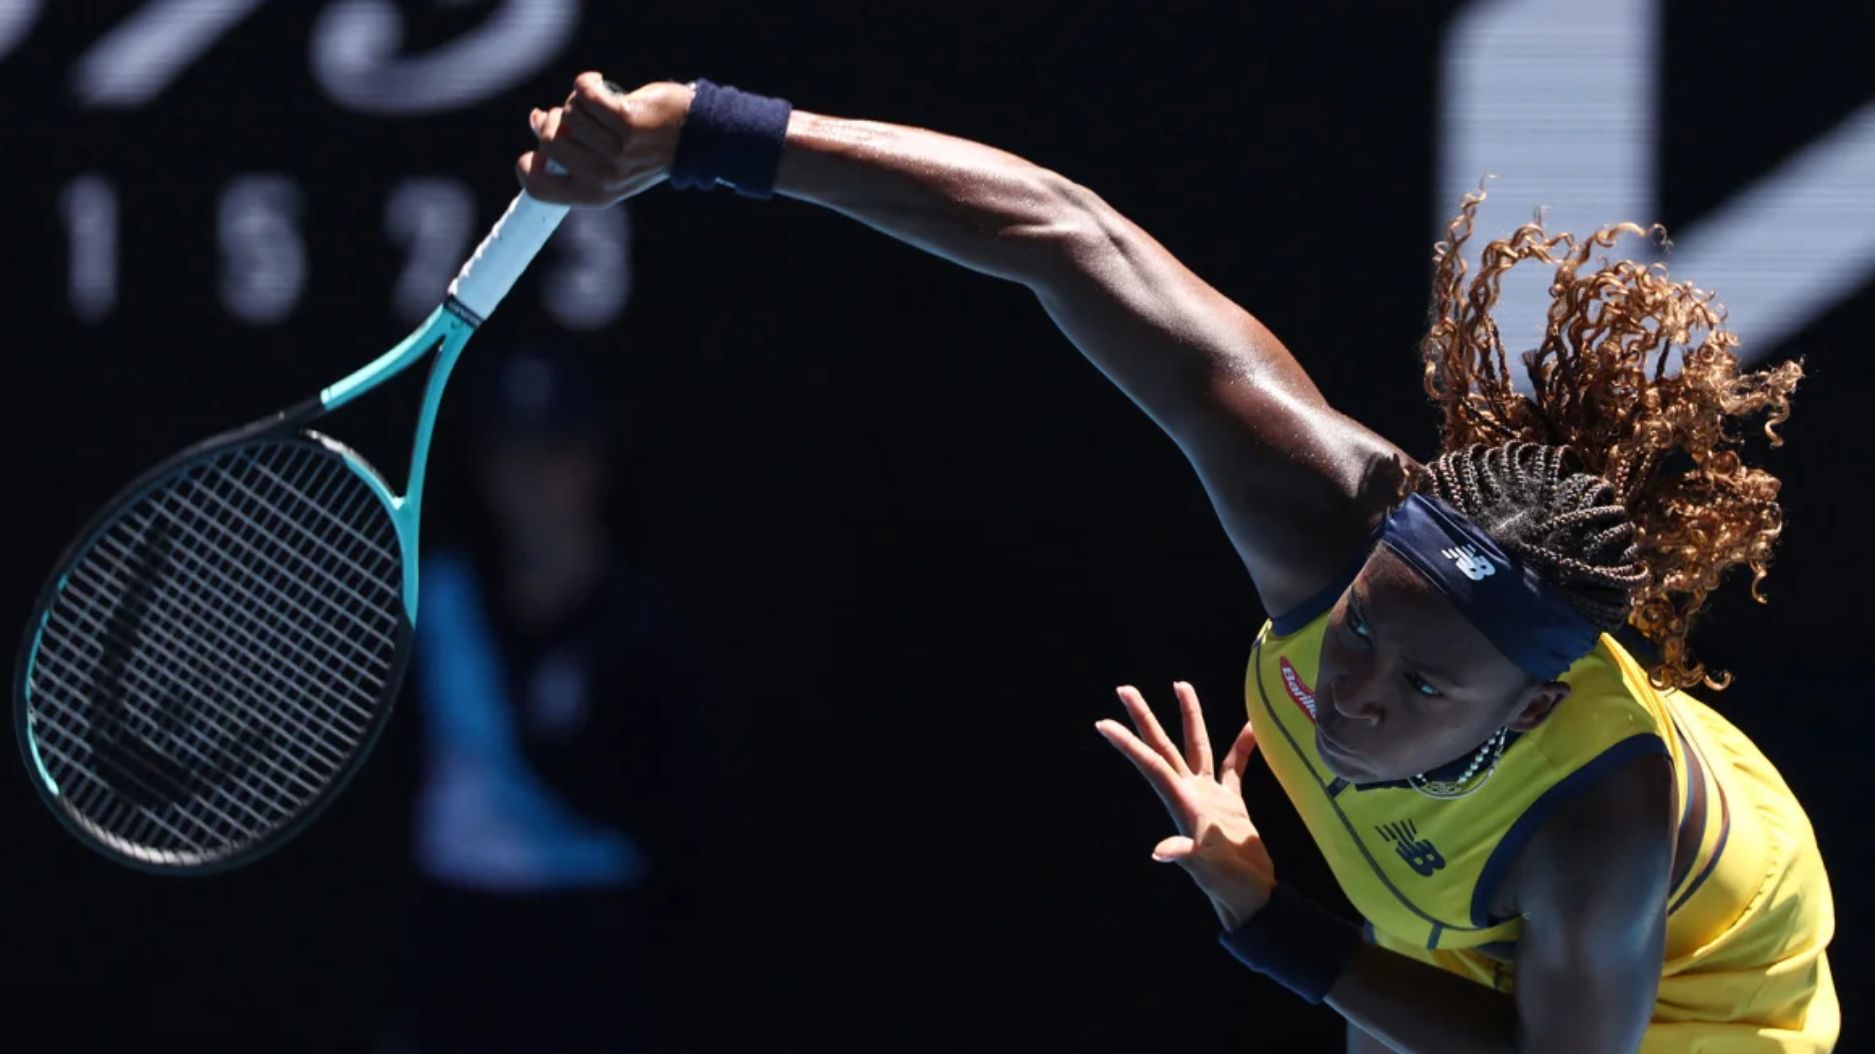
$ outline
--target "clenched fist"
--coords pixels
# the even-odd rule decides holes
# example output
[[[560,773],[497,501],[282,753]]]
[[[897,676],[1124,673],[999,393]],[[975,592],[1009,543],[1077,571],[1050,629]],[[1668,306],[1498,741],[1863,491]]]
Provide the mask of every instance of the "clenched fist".
[[[679,133],[694,94],[689,87],[673,82],[652,82],[626,94],[594,71],[579,74],[563,105],[530,113],[530,123],[539,144],[517,160],[517,174],[529,194],[545,202],[602,208],[645,191],[667,177],[676,151]],[[560,171],[549,168],[548,161],[557,162]]]

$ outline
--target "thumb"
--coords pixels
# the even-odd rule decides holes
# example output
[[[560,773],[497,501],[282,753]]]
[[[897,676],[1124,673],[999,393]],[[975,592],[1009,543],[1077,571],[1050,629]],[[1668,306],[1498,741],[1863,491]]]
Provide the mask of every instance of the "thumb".
[[[1152,855],[1154,860],[1160,862],[1178,862],[1189,858],[1195,851],[1195,841],[1188,836],[1176,835],[1165,838],[1154,849]]]

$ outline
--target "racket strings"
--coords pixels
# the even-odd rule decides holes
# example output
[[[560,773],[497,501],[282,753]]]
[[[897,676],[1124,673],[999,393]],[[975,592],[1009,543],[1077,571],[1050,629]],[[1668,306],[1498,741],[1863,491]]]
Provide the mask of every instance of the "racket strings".
[[[242,659],[252,662],[255,658],[253,648],[257,645],[265,648],[265,641],[257,638],[251,633],[247,634],[248,640],[244,642],[239,636],[228,635],[228,623],[225,617],[217,628],[231,640],[240,646],[237,650],[243,652]],[[164,646],[178,649],[178,642],[174,633],[160,631],[164,628],[157,622],[156,627],[159,631],[156,635]],[[225,824],[240,826],[240,817],[230,816],[226,810],[215,810],[218,818]],[[204,582],[200,573],[193,573],[187,560],[182,565],[186,575],[194,579],[194,584],[199,586]],[[169,500],[161,503],[164,509],[174,515],[178,513],[175,501]],[[204,699],[199,691],[194,694],[198,697],[192,701],[198,705],[206,701],[212,708],[217,709],[212,698]],[[245,781],[245,787],[251,792],[259,789],[254,779],[250,778]],[[213,760],[204,758],[199,751],[191,751],[195,756],[194,760],[198,762]],[[204,657],[197,648],[194,655],[188,656],[199,663]],[[154,690],[145,677],[141,686],[146,692]],[[171,712],[163,707],[153,711],[157,716]],[[143,729],[147,736],[153,739],[158,737],[149,734],[160,730],[156,729]],[[152,524],[142,524],[150,528],[161,525],[163,521],[159,519]],[[186,738],[181,741],[180,745],[186,748],[192,745]],[[224,722],[228,720],[228,714],[222,713],[216,716]],[[250,678],[248,683],[249,691],[253,690],[253,682]],[[148,778],[136,782],[140,784],[148,784]],[[186,653],[190,650],[186,646],[180,649]],[[237,666],[232,668],[238,671],[244,667]],[[279,730],[277,726],[271,730],[277,733]],[[195,632],[199,635],[200,629],[195,627]],[[226,585],[226,575],[222,583]],[[212,749],[216,744],[212,744],[208,745]],[[201,532],[195,532],[199,538]],[[212,541],[215,539],[209,538],[204,540]],[[274,694],[279,694],[277,688]],[[174,788],[169,788],[173,794]],[[209,612],[214,613],[212,607]],[[264,679],[261,684],[266,685]],[[266,773],[262,773],[263,779]],[[248,812],[252,815],[252,809]],[[160,768],[156,771],[161,772]]]
[[[370,727],[392,678],[401,634],[401,549],[389,516],[377,494],[330,449],[291,438],[225,449],[169,477],[121,511],[72,568],[47,613],[32,675],[31,706],[35,744],[70,809],[93,833],[129,851],[163,860],[214,858],[277,829],[312,802],[339,775]]]

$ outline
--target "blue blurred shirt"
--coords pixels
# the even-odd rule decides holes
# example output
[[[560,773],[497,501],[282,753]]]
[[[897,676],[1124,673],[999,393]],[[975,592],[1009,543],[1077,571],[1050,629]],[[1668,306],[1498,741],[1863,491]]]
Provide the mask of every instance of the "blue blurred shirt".
[[[694,837],[685,821],[697,700],[695,657],[676,617],[654,587],[638,576],[615,572],[577,612],[549,630],[529,633],[503,623],[473,560],[464,552],[442,551],[424,560],[424,612],[417,629],[415,696],[422,720],[422,764],[415,811],[415,858],[425,878],[490,893],[641,887],[655,859],[683,855],[677,843]]]

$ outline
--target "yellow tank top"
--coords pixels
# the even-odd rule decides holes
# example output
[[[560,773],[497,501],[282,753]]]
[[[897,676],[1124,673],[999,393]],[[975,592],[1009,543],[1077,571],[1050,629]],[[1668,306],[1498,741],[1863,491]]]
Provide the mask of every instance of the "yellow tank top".
[[[1675,771],[1678,828],[1696,849],[1675,860],[1669,896],[1668,960],[1694,953],[1743,914],[1764,873],[1761,862],[1725,858],[1738,818],[1698,722],[1686,710],[1700,704],[1681,693],[1656,691],[1634,659],[1609,635],[1562,677],[1572,692],[1537,728],[1511,739],[1490,779],[1465,798],[1433,799],[1403,783],[1353,785],[1330,774],[1314,747],[1314,690],[1327,611],[1284,636],[1266,624],[1253,649],[1246,685],[1248,711],[1264,758],[1306,824],[1345,893],[1376,931],[1395,942],[1430,950],[1475,949],[1508,960],[1522,921],[1494,916],[1491,908],[1501,882],[1520,850],[1558,805],[1625,760],[1644,754],[1667,754]]]

